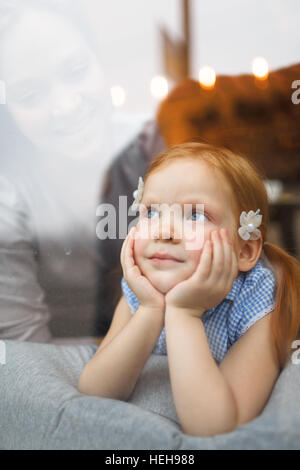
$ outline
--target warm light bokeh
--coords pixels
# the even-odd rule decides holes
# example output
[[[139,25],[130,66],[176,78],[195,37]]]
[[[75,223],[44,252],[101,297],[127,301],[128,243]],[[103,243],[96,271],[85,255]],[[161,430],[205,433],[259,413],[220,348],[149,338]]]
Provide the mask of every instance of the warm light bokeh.
[[[153,96],[155,98],[160,100],[165,98],[168,94],[169,89],[168,84],[168,82],[166,78],[162,76],[155,76],[151,81],[150,89]]]
[[[252,63],[252,70],[253,74],[257,79],[264,80],[268,77],[269,73],[269,68],[268,63],[265,58],[261,57],[255,57]]]
[[[199,72],[199,81],[202,88],[206,89],[210,89],[214,87],[216,80],[216,75],[215,71],[212,67],[208,66],[202,66]]]

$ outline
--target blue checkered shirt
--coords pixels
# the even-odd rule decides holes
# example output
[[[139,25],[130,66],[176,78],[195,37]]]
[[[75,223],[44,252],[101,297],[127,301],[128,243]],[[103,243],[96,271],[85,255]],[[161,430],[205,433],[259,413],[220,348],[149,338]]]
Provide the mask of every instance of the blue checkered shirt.
[[[273,272],[260,257],[256,265],[248,272],[240,272],[238,276],[234,282],[231,290],[221,303],[209,310],[205,311],[201,318],[204,325],[206,335],[211,353],[217,363],[220,363],[232,345],[257,321],[272,311],[275,306],[275,302],[276,280]],[[121,285],[124,296],[131,309],[133,315],[139,307],[139,301],[127,284],[124,278],[122,278]],[[167,355],[165,331],[164,327],[160,336],[153,350],[153,354]]]

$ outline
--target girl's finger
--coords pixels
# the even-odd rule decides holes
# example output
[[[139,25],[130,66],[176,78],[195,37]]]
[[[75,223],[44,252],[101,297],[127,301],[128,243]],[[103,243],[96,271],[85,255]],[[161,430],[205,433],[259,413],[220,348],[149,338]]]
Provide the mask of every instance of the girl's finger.
[[[229,240],[228,234],[226,230],[222,229],[221,234],[223,242],[224,262],[223,276],[226,280],[230,276],[232,268],[232,252],[233,250],[232,245]]]
[[[195,278],[197,278],[197,280],[202,279],[206,280],[209,275],[211,270],[212,256],[212,245],[210,240],[207,240],[204,245],[203,249],[198,266],[195,272]]]
[[[132,229],[131,229],[127,235],[123,243],[120,256],[120,259],[123,271],[124,272],[126,268],[126,253],[127,247],[131,237]]]
[[[211,236],[213,244],[213,257],[211,273],[211,279],[213,282],[217,282],[220,278],[222,275],[224,271],[224,253],[223,242],[220,236],[218,231],[212,231]]]
[[[126,263],[129,268],[134,266],[135,264],[133,256],[133,250],[134,240],[133,233],[133,229],[131,229],[131,230],[129,233],[129,238],[128,242],[126,246],[125,253],[125,264],[126,266]]]
[[[230,278],[232,279],[232,283],[235,280],[238,275],[239,270],[238,269],[238,261],[235,253],[233,249],[232,250],[231,256],[232,256],[231,269]]]
[[[230,268],[230,272],[229,270],[226,286],[227,284],[227,290],[229,293],[232,288],[233,284],[237,277],[238,273],[238,265],[236,256],[234,252],[234,250],[232,250],[231,253]]]
[[[127,242],[128,242],[129,234],[127,234],[122,245],[120,256],[121,265],[123,266],[124,264],[125,251]]]
[[[120,255],[120,260],[123,271],[124,271],[124,255],[125,247],[127,240],[127,235],[123,242]]]

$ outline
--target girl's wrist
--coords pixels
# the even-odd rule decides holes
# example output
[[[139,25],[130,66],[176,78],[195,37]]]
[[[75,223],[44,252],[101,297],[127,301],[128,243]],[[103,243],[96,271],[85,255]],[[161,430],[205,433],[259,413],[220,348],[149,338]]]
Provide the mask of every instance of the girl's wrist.
[[[199,318],[203,315],[206,310],[205,309],[200,307],[198,308],[181,307],[173,305],[167,304],[166,306],[165,317],[174,317],[179,316],[194,317]]]
[[[149,306],[147,305],[140,304],[140,305],[137,312],[138,314],[138,312],[147,318],[154,322],[164,322],[164,307]]]

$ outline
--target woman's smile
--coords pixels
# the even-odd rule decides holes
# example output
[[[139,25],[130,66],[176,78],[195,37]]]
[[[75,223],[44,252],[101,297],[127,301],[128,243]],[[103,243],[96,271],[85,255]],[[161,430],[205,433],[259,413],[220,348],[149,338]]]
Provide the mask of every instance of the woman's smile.
[[[91,121],[94,117],[96,109],[96,106],[94,106],[93,109],[79,118],[76,116],[69,120],[67,119],[61,121],[60,126],[56,121],[54,128],[54,134],[62,136],[73,135],[76,133],[81,132],[86,129],[87,125],[91,123]]]

